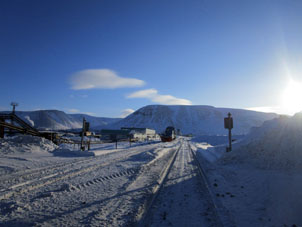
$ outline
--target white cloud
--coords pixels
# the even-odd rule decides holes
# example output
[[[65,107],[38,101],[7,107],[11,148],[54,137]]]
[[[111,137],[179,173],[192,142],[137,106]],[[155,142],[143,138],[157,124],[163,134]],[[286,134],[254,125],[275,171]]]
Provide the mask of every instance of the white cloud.
[[[159,92],[155,89],[144,89],[146,90],[141,90],[130,94],[130,95],[127,96],[127,98],[146,98],[150,100],[155,103],[163,104],[168,105],[192,105],[192,103],[190,100],[178,98],[175,97],[170,95],[162,95],[157,93]]]
[[[85,70],[78,72],[71,76],[71,83],[72,89],[76,90],[91,89],[101,88],[106,89],[110,89],[126,87],[138,87],[142,86],[146,83],[145,82],[141,80],[133,78],[123,78],[117,75],[114,71],[107,69],[88,69],[90,70]]]
[[[135,110],[128,108],[130,109],[124,109],[121,114],[120,117],[121,118],[125,118],[126,117],[134,112],[135,112]]]
[[[157,95],[158,91],[155,89],[146,89],[144,90],[140,90],[133,93],[127,96],[129,98],[151,98]]]

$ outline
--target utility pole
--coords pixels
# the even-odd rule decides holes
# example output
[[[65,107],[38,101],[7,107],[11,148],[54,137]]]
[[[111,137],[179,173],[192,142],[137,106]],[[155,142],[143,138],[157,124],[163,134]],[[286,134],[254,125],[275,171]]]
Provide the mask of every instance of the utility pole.
[[[0,138],[4,138],[4,126],[0,125]],[[3,122],[4,124],[5,120],[1,118],[0,118],[0,123]]]
[[[18,106],[18,103],[14,102],[11,102],[11,106],[13,107],[12,112],[14,115],[15,113],[15,107]]]
[[[13,107],[12,111],[12,115],[15,115],[15,109],[17,105],[18,107],[18,103],[14,102],[11,102],[11,106]],[[14,124],[13,118],[11,115],[11,120],[10,121],[13,126]],[[9,129],[9,133],[11,136],[12,132],[12,129]]]
[[[228,146],[226,150],[227,152],[232,151],[232,136],[231,131],[233,127],[233,118],[231,117],[231,113],[228,113],[228,117],[226,118],[224,118],[224,127],[229,130],[228,134],[229,138],[229,148]]]
[[[83,119],[82,133],[81,138],[81,150],[85,151],[83,150],[85,150],[85,146],[83,145],[84,139],[84,135],[86,131],[86,121],[84,117]]]

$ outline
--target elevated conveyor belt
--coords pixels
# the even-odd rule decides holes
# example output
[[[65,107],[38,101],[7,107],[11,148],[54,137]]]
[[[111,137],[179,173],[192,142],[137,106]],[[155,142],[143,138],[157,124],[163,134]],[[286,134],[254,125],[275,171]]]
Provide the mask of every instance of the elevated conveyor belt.
[[[11,124],[5,122],[0,120],[0,129],[1,127],[10,129],[15,130],[19,132],[36,136],[40,136],[40,134],[37,130],[33,130],[24,128]]]
[[[3,138],[4,136],[4,128],[9,128],[7,129],[15,130],[19,132],[36,136],[41,136],[41,134],[38,130],[31,126],[16,115],[14,113],[10,113],[8,114],[0,114],[0,138]],[[18,124],[18,125],[13,124],[11,123],[7,123],[6,120],[9,120]]]

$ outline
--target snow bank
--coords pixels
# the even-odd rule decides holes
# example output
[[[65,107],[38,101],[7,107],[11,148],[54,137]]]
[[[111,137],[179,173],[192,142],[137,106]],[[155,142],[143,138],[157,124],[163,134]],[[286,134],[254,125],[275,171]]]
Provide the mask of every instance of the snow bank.
[[[286,117],[284,116],[265,122],[261,127],[253,128],[249,134],[241,141],[233,146],[233,152],[225,153],[221,160],[223,162],[249,162],[256,165],[258,167],[266,169],[282,169],[295,170],[302,169],[302,113],[298,113],[292,117]]]
[[[209,144],[213,146],[221,144],[227,144],[229,140],[228,141],[228,136],[224,135],[200,135],[202,136],[197,136],[192,139],[192,142],[204,142]],[[245,136],[243,135],[233,135],[232,138],[234,140],[238,140],[243,138]],[[226,131],[227,133],[227,130]]]
[[[49,152],[54,150],[58,147],[56,145],[49,140],[48,140],[44,138],[27,135],[19,135],[17,136],[9,137],[5,137],[5,139],[0,139],[0,154],[23,153],[27,152],[31,153],[36,152]]]

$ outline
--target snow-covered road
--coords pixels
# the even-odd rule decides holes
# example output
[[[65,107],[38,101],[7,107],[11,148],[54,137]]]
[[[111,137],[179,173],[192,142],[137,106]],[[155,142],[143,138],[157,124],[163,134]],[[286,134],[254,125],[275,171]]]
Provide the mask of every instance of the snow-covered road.
[[[110,151],[96,151],[100,155],[93,157],[80,158],[71,160],[65,159],[58,163],[49,161],[46,166],[24,170],[16,171],[0,176],[0,224],[7,226],[43,226],[47,225],[56,226],[66,225],[71,226],[80,226],[84,225],[95,226],[117,226],[129,224],[135,221],[138,210],[149,196],[167,162],[179,146],[180,140],[165,144],[157,143]]]
[[[171,143],[161,143],[143,144],[131,147],[127,145],[119,149],[107,148],[100,148],[93,151],[98,156],[74,158],[60,158],[49,155],[47,161],[43,159],[37,168],[35,163],[30,169],[31,163],[25,154],[15,153],[13,157],[21,159],[14,163],[8,163],[5,168],[12,164],[16,166],[22,158],[26,164],[26,170],[23,164],[14,171],[0,176],[0,224],[6,226],[126,226],[136,225],[141,226],[221,226],[219,214],[206,180],[195,157],[195,153],[191,150],[190,141],[184,138],[179,138]],[[8,161],[12,156],[8,154],[1,156]],[[38,156],[33,160],[37,160]]]

